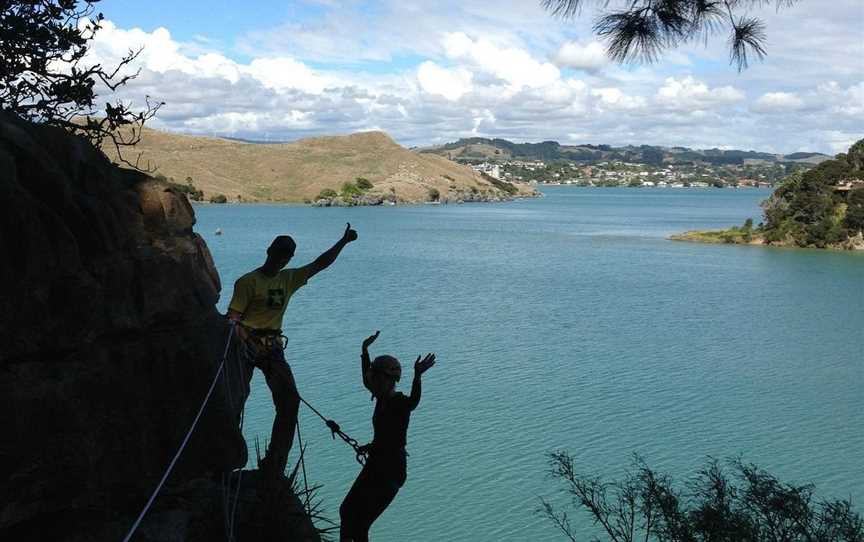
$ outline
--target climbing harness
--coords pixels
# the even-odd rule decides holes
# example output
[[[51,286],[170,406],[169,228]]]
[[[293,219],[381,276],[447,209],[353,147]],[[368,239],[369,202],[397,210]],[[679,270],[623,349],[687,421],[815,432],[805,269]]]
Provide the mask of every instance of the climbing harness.
[[[235,323],[232,321],[222,360],[212,381],[201,405],[194,419],[181,444],[171,461],[161,479],[154,490],[145,506],[140,513],[136,520],[123,540],[123,542],[128,542],[149,510],[174,467],[176,463],[186,446],[210,398],[218,380],[224,369],[234,330]]]
[[[340,427],[334,420],[326,418],[314,407],[300,395],[298,390],[298,396],[301,402],[311,409],[317,416],[322,419],[330,430],[333,440],[337,435],[355,451],[355,458],[359,464],[364,465],[368,452],[359,445],[358,441],[352,438],[342,431]],[[281,334],[262,334],[255,337],[256,341],[262,346],[266,348],[272,348],[277,340],[283,351],[287,348],[288,338]],[[299,420],[298,422],[298,439],[299,437]],[[305,463],[303,466],[305,476]]]

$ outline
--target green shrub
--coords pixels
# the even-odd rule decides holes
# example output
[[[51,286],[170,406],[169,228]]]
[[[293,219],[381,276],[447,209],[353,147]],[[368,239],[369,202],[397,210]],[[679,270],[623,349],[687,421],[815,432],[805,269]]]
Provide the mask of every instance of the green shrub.
[[[373,188],[373,183],[367,179],[362,177],[356,177],[356,186],[361,190],[368,190]]]
[[[227,198],[224,194],[217,194],[210,197],[210,203],[221,204],[227,203],[228,199]]]
[[[329,199],[333,198],[337,196],[337,194],[335,190],[329,188],[325,188],[320,191],[316,199],[317,200],[325,199]]]
[[[428,191],[428,196],[429,200],[427,201],[439,201],[440,197],[440,192],[435,188],[429,188]]]
[[[864,521],[849,499],[841,500],[816,498],[812,486],[783,482],[770,473],[739,458],[723,464],[713,459],[683,482],[675,483],[671,475],[654,470],[637,455],[624,477],[617,480],[606,479],[587,473],[579,467],[582,463],[565,451],[548,453],[549,474],[561,484],[581,517],[570,514],[542,498],[537,513],[557,526],[566,539],[577,540],[572,525],[593,524],[602,539],[623,542],[649,540],[657,542],[692,541],[787,541],[850,542],[864,540]],[[602,540],[596,534],[591,540]]]
[[[341,194],[343,198],[350,198],[354,196],[362,195],[362,190],[355,184],[351,182],[344,182],[341,188]]]

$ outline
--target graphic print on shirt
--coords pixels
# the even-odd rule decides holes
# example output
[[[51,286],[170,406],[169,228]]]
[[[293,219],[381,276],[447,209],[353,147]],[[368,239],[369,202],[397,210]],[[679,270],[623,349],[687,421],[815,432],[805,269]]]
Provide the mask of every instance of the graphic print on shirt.
[[[283,307],[285,299],[285,294],[284,289],[281,288],[277,289],[268,289],[267,304],[268,308],[275,309],[279,309]]]

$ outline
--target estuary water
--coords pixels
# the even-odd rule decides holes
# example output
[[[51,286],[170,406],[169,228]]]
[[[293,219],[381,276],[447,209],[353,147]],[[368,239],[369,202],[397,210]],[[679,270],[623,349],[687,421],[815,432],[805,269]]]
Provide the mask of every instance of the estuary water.
[[[265,250],[274,234],[290,233],[299,244],[293,265],[307,264],[336,241],[349,221],[360,235],[331,266],[292,297],[285,320],[289,359],[303,397],[362,443],[371,439],[372,404],[360,381],[359,356],[362,338],[381,329],[371,354],[391,353],[401,359],[406,373],[399,388],[408,393],[415,356],[434,350],[440,362],[424,377],[423,399],[409,426],[409,481],[373,528],[372,538],[379,541],[563,541],[554,526],[533,513],[541,497],[566,505],[558,484],[547,476],[547,451],[569,450],[581,472],[621,478],[637,452],[652,467],[683,482],[712,458],[744,457],[788,482],[814,483],[818,497],[851,498],[860,512],[864,502],[864,255],[824,251],[681,243],[665,239],[672,233],[740,224],[750,216],[758,223],[767,190],[543,188],[545,198],[508,203],[364,208],[316,208],[269,205],[197,206],[197,230],[207,240],[224,284],[220,309],[225,311],[235,279],[263,262]],[[359,469],[348,446],[336,439],[308,409],[300,407],[309,481],[319,485],[325,515],[338,522],[338,507]],[[254,455],[254,438],[268,439],[274,413],[267,385],[257,371],[246,409],[244,432]],[[580,535],[599,534],[585,515],[574,515]]]

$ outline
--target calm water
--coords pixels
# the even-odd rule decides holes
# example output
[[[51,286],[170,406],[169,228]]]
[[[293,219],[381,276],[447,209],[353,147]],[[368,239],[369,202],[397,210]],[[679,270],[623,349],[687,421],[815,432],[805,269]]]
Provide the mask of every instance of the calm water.
[[[562,541],[553,527],[532,513],[541,496],[564,502],[554,481],[545,478],[547,450],[569,449],[585,472],[621,476],[636,451],[657,469],[684,478],[705,464],[706,456],[725,458],[740,454],[787,481],[814,482],[821,497],[851,497],[860,512],[864,506],[864,349],[864,255],[755,247],[699,245],[666,241],[666,235],[690,229],[722,227],[761,217],[758,206],[768,191],[736,190],[585,189],[552,186],[543,199],[500,204],[333,209],[280,206],[198,206],[198,230],[207,240],[225,285],[220,309],[225,310],[235,278],[262,262],[266,246],[276,233],[291,233],[299,243],[295,263],[306,264],[337,240],[349,220],[361,239],[347,248],[337,262],[292,298],[285,322],[290,362],[304,397],[363,443],[370,439],[372,404],[359,379],[360,341],[377,328],[383,331],[372,353],[393,353],[407,365],[420,353],[435,351],[440,361],[425,377],[423,400],[409,427],[409,481],[371,532],[378,541]],[[322,422],[301,408],[301,430],[310,452],[306,465],[330,516],[338,521],[338,507],[359,469],[348,446],[331,439]],[[274,409],[264,381],[257,373],[246,411],[246,440],[268,437]],[[595,532],[586,520],[583,533]],[[410,386],[410,371],[401,386]]]

